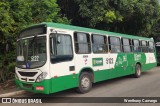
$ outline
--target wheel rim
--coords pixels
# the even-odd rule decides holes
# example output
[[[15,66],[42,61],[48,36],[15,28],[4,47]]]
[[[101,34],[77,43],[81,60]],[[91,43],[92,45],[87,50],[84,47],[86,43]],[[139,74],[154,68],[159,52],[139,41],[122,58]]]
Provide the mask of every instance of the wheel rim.
[[[87,77],[83,77],[81,81],[81,84],[82,88],[86,89],[89,88],[90,84],[90,79]]]

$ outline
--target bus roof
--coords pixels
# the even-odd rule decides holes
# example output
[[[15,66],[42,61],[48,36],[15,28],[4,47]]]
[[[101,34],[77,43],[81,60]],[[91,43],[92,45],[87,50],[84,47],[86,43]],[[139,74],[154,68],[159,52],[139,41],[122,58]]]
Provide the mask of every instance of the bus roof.
[[[48,22],[44,22],[40,24],[45,24],[48,26],[46,27],[51,27],[63,29],[71,30],[85,32],[91,33],[102,34],[113,36],[118,36],[126,38],[137,39],[144,40],[153,41],[153,38],[140,37],[138,36],[131,35],[119,33],[106,31],[100,30],[89,28],[80,27],[76,26],[63,24],[59,23]]]

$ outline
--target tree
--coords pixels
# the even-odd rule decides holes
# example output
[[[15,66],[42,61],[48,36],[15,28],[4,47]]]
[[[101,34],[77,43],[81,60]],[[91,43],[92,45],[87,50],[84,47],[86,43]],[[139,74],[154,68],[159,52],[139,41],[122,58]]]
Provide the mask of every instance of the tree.
[[[150,37],[157,38],[155,37],[160,37],[160,18],[154,26],[153,26],[151,30],[152,30]],[[155,41],[157,40],[156,38]]]
[[[136,35],[148,37],[152,32],[152,26],[158,21],[160,17],[159,18],[160,12],[160,8],[159,4],[157,0],[140,0],[142,1],[136,0],[122,0],[120,4],[119,10],[123,17],[123,21],[117,25],[122,31],[122,27],[124,30],[125,28],[124,33],[134,34]]]
[[[56,0],[12,0],[1,0],[0,3],[0,46],[1,44],[0,51],[0,82],[3,81],[8,78],[12,74],[13,77],[14,73],[8,74],[11,73],[6,70],[10,70],[12,71],[14,70],[15,60],[15,53],[16,39],[20,30],[32,24],[34,24],[44,22],[46,21],[64,23],[69,24],[70,22],[66,17],[62,17],[60,13],[60,9],[56,2]]]
[[[99,29],[110,31],[118,32],[122,33],[131,34],[142,36],[148,36],[150,35],[152,31],[151,30],[152,26],[156,23],[159,18],[160,14],[160,7],[158,1],[159,0],[99,0],[72,0],[64,0],[58,2],[63,10],[63,14],[69,15],[66,14],[71,13],[75,13],[77,12],[77,14],[70,17],[71,20],[72,18],[72,24],[85,27],[89,27]],[[69,8],[67,8],[71,5],[76,8]],[[68,5],[69,6],[64,6],[64,5]],[[77,11],[75,9],[78,8]]]
[[[57,2],[56,4],[56,0],[41,0],[41,2],[38,1],[40,0],[28,0],[31,2],[32,16],[32,23],[39,23],[44,21],[51,22],[65,23],[67,24],[71,22],[65,17],[62,17],[60,13],[59,15],[60,9],[60,7],[59,9]]]

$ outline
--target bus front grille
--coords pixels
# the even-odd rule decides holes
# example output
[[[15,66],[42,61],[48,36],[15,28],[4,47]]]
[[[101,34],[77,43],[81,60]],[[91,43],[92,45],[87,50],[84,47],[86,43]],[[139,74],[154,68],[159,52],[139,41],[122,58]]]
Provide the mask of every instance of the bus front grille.
[[[38,72],[24,72],[18,71],[18,73],[22,76],[31,77],[35,76]]]

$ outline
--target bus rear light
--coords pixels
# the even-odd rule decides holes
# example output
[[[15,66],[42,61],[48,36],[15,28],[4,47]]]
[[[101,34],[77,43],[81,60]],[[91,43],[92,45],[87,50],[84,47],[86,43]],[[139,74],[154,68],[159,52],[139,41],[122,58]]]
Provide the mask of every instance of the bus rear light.
[[[36,86],[36,90],[44,90],[44,87],[42,86]]]

